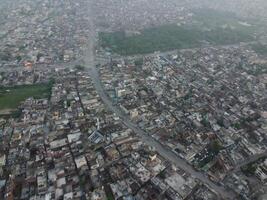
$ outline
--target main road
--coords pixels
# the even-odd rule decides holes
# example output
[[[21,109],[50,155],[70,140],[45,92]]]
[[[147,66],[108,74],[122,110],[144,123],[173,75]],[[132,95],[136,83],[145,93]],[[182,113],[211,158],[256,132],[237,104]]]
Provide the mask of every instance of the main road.
[[[211,181],[205,174],[196,170],[189,164],[184,160],[179,157],[172,151],[164,146],[130,120],[129,117],[122,112],[121,109],[114,105],[110,98],[107,95],[104,89],[101,81],[99,75],[98,71],[96,67],[95,56],[95,50],[96,34],[95,28],[91,18],[87,18],[91,28],[90,32],[88,36],[88,43],[84,50],[84,63],[86,67],[90,73],[91,78],[94,84],[96,90],[103,102],[107,107],[109,109],[119,117],[126,126],[132,130],[138,135],[139,135],[143,142],[152,147],[163,157],[171,162],[178,167],[182,169],[196,178],[207,185],[210,189],[217,193],[223,199],[235,199],[235,195],[234,192],[228,190],[222,186],[220,186]],[[89,7],[88,13],[89,15],[91,11]]]
[[[155,148],[155,149],[161,156],[170,161],[177,166],[190,174],[194,177],[200,180],[221,196],[224,199],[234,199],[235,194],[231,191],[227,191],[223,186],[220,186],[211,181],[204,173],[196,171],[195,169],[184,160],[179,157],[173,152],[169,149],[165,147],[160,143],[130,120],[128,116],[123,113],[120,108],[114,106],[112,102],[105,92],[101,82],[99,76],[98,72],[95,66],[91,65],[85,65],[89,66],[91,78],[94,84],[96,90],[98,94],[106,106],[121,119],[123,123],[141,137],[142,141],[148,145]]]

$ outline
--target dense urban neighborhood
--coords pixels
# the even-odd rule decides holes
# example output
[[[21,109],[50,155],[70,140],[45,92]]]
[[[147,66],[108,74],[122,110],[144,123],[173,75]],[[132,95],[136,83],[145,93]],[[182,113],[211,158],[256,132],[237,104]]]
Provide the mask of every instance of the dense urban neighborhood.
[[[207,0],[200,1],[194,0],[140,0],[132,1],[110,0],[3,0],[0,4],[0,190],[0,200],[172,200],[267,200],[267,48],[266,3],[260,7],[262,0],[237,4],[240,0],[218,3]]]

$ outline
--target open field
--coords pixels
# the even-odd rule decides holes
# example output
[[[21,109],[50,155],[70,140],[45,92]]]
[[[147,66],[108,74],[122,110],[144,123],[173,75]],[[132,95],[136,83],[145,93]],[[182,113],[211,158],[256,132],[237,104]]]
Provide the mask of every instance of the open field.
[[[21,102],[25,100],[30,97],[39,98],[44,98],[49,97],[51,88],[50,84],[38,84],[36,85],[28,85],[9,87],[1,87],[0,90],[0,111],[3,110],[12,110],[17,109]]]
[[[224,45],[233,44],[241,42],[247,42],[253,40],[253,35],[255,28],[253,25],[243,22],[229,14],[216,13],[211,11],[204,12],[203,10],[195,13],[193,23],[189,25],[181,25],[173,24],[160,26],[146,29],[137,34],[129,36],[124,32],[103,33],[99,33],[100,42],[103,47],[108,47],[114,52],[123,55],[127,55],[149,53],[156,51],[166,51],[176,49],[194,48],[199,47],[204,44],[217,45]],[[212,12],[212,18],[206,13]]]

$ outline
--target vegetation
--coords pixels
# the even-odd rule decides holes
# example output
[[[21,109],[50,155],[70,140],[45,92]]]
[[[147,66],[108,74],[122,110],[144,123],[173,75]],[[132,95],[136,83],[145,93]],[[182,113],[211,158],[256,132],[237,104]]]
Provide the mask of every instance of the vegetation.
[[[197,155],[196,158],[197,163],[197,167],[201,168],[205,166],[207,164],[213,160],[220,151],[221,149],[222,151],[223,147],[218,140],[213,140],[215,141],[211,141],[211,142],[207,147],[207,153],[204,155]]]
[[[223,147],[218,140],[215,140],[211,142],[210,145],[209,150],[215,153],[216,154],[218,154],[221,149],[222,151]]]
[[[241,171],[247,176],[251,176],[254,175],[256,170],[257,170],[258,164],[264,162],[267,157],[266,156],[262,156],[264,157],[261,157],[255,161],[247,164],[247,165],[241,167]]]
[[[263,55],[267,55],[267,45],[262,45],[264,44],[256,43],[258,44],[254,44],[253,43],[252,48],[257,54]]]
[[[201,118],[203,119],[199,122],[205,127],[208,128],[210,128],[210,123],[207,115],[205,115]]]
[[[124,55],[150,53],[156,51],[163,51],[177,49],[181,49],[198,47],[205,43],[205,44],[224,45],[242,42],[250,41],[253,39],[252,34],[255,27],[242,25],[238,22],[240,21],[232,15],[219,13],[211,11],[203,12],[196,12],[196,22],[191,25],[183,25],[179,26],[175,24],[168,25],[164,25],[157,27],[145,29],[138,35],[126,36],[125,32],[104,33],[100,33],[99,36],[102,46],[110,48],[114,52]],[[210,17],[210,13],[212,13],[212,17]]]
[[[249,68],[248,70],[247,68],[247,73],[251,75],[258,76],[264,74],[266,74],[267,72],[267,65],[265,64],[257,64],[259,65],[254,65],[254,66]]]
[[[11,113],[11,117],[14,118],[19,118],[20,117],[22,113],[22,109],[18,109],[16,110]]]
[[[141,58],[136,60],[134,61],[136,62],[134,62],[136,66],[141,67],[143,64],[143,59]]]
[[[38,53],[37,56],[37,61],[39,61],[42,56],[45,56],[41,53]]]
[[[75,69],[79,71],[84,71],[85,70],[85,66],[81,65],[75,65]]]
[[[224,121],[223,117],[221,117],[217,120],[217,124],[222,127],[225,127],[224,122]]]
[[[243,124],[236,122],[238,123],[235,123],[232,125],[235,129],[240,130],[242,125]]]
[[[22,59],[23,58],[19,55],[17,55],[16,58],[17,62],[20,62]]]
[[[257,166],[253,163],[251,163],[249,164],[242,167],[241,166],[241,170],[245,175],[250,176],[254,174],[257,168]]]
[[[241,28],[240,23],[238,22],[242,21],[235,15],[235,13],[225,11],[221,11],[210,9],[206,9],[202,8],[204,9],[199,9],[194,11],[194,18],[192,18],[196,21],[196,25],[207,28],[216,28],[220,26],[225,26],[225,25],[234,27],[237,26],[240,28]]]
[[[0,110],[7,109],[16,109],[20,104],[23,101],[30,97],[39,98],[49,98],[51,90],[51,88],[52,82],[47,84],[28,85],[9,87],[1,87],[0,90]]]
[[[12,56],[10,52],[6,51],[2,52],[0,52],[0,60],[6,61],[10,61],[12,58]]]
[[[113,196],[111,195],[113,194],[107,194],[107,200],[114,200]]]

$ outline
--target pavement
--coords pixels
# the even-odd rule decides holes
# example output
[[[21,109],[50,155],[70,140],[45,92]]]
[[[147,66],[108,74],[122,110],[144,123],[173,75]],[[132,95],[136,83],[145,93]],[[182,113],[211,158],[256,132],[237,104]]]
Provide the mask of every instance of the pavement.
[[[240,171],[241,167],[242,167],[249,164],[250,163],[256,162],[257,161],[262,158],[267,158],[267,151],[264,151],[264,152],[257,154],[255,154],[251,156],[247,157],[247,159],[242,161],[236,165],[234,169],[227,174],[228,176],[239,171]]]
[[[234,193],[226,189],[222,186],[220,186],[211,181],[205,174],[196,170],[184,160],[177,156],[174,152],[167,148],[157,141],[150,135],[140,128],[130,120],[128,116],[127,116],[117,107],[113,103],[109,98],[105,92],[100,81],[97,69],[94,67],[90,67],[90,72],[92,80],[94,84],[95,88],[103,102],[111,111],[117,115],[128,128],[132,129],[135,133],[139,135],[143,142],[152,147],[163,157],[168,160],[194,177],[200,180],[208,186],[212,190],[219,194],[223,199],[233,199],[235,195]]]
[[[85,66],[90,73],[91,78],[94,84],[96,90],[103,102],[107,107],[111,111],[117,115],[127,127],[131,129],[138,135],[139,135],[143,142],[152,147],[163,157],[171,162],[177,166],[193,176],[194,178],[198,179],[209,187],[213,191],[217,193],[222,199],[228,200],[235,199],[236,195],[233,191],[228,191],[225,187],[218,185],[210,180],[206,174],[202,172],[200,172],[195,169],[189,164],[184,160],[178,156],[172,151],[156,140],[149,134],[147,133],[130,120],[128,116],[123,112],[122,112],[120,108],[114,105],[112,101],[107,95],[104,89],[101,81],[99,75],[98,71],[96,67],[95,56],[95,47],[96,37],[95,28],[93,23],[90,17],[88,22],[92,28],[88,36],[88,43],[84,53],[84,62]],[[90,15],[90,7],[88,12]]]
[[[128,128],[132,129],[135,133],[139,135],[143,142],[152,147],[163,157],[168,160],[194,177],[200,180],[208,186],[212,190],[221,196],[222,199],[234,199],[235,195],[234,192],[227,190],[222,186],[220,186],[211,181],[205,174],[196,170],[184,160],[179,157],[173,152],[164,146],[143,130],[130,120],[128,116],[120,110],[117,106],[113,105],[113,103],[106,93],[103,87],[97,70],[94,63],[94,50],[92,49],[93,45],[90,41],[88,47],[86,51],[85,58],[85,65],[90,72],[91,78],[94,84],[96,90],[103,102],[111,111],[117,115]]]

